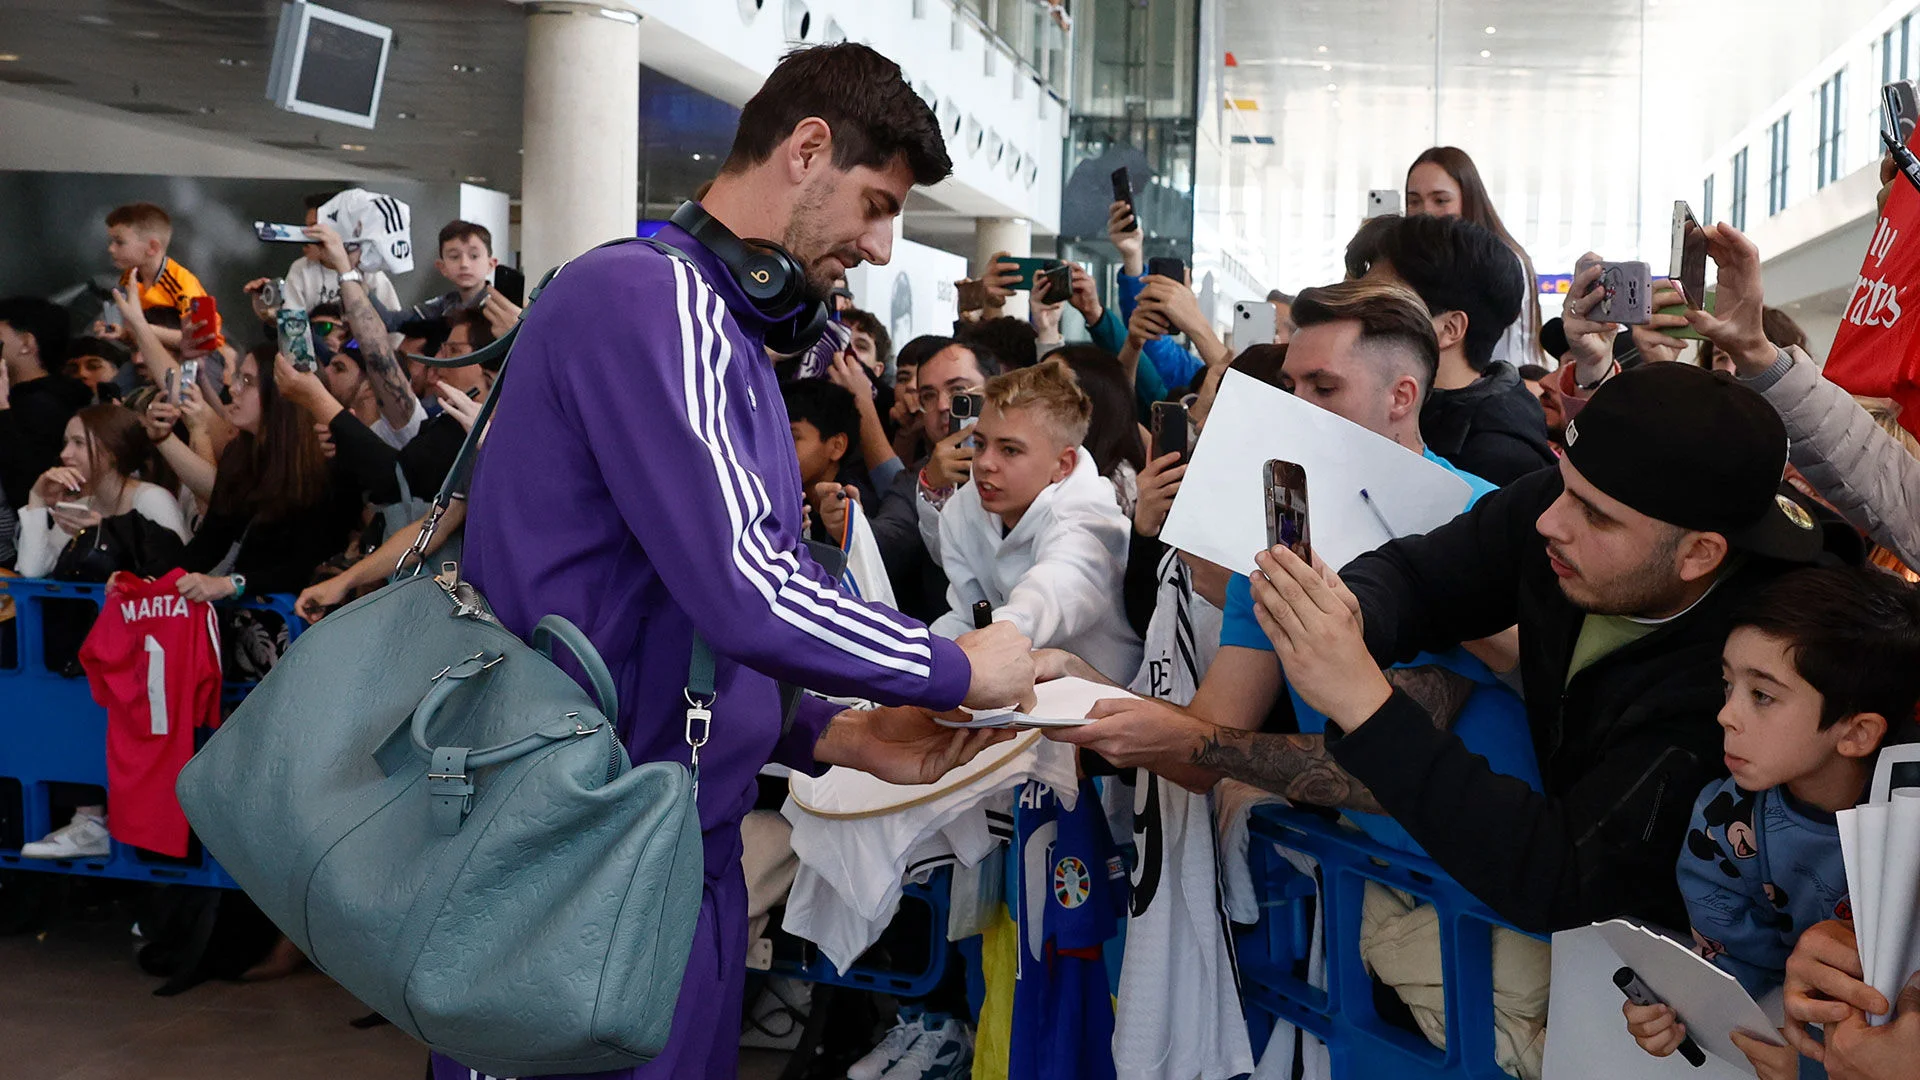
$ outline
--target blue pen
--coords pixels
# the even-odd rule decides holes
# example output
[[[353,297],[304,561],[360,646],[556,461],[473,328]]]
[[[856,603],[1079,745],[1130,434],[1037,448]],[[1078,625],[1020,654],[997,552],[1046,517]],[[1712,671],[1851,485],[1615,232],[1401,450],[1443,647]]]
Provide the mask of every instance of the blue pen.
[[[1398,538],[1399,533],[1391,525],[1366,489],[1360,489],[1359,494],[1361,498],[1390,539]]]

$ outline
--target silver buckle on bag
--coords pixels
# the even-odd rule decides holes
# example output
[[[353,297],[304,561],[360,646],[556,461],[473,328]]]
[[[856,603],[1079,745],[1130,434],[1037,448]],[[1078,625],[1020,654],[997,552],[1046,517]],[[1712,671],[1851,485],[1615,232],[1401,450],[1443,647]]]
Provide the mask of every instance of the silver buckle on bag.
[[[690,749],[690,770],[696,795],[698,790],[700,750],[709,740],[712,716],[711,708],[718,696],[708,696],[704,701],[697,699],[689,692],[682,692],[689,706],[686,712],[685,739]]]

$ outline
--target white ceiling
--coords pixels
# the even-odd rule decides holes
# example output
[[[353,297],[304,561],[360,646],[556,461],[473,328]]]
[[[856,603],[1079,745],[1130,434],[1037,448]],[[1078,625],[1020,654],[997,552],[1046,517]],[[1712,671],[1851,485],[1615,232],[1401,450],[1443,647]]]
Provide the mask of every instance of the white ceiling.
[[[1699,198],[1689,190],[1642,190],[1642,141],[1655,153],[1660,133],[1641,139],[1642,29],[1660,33],[1661,11],[1638,0],[1583,0],[1574,4],[1525,4],[1483,0],[1360,0],[1284,3],[1269,0],[1222,0],[1222,35],[1238,62],[1224,74],[1227,98],[1254,100],[1257,108],[1225,115],[1225,132],[1274,137],[1273,147],[1230,145],[1227,182],[1219,196],[1229,219],[1221,234],[1249,238],[1242,260],[1265,268],[1272,284],[1289,290],[1338,279],[1344,245],[1361,219],[1368,189],[1402,189],[1407,167],[1421,150],[1435,144],[1459,145],[1473,156],[1508,227],[1529,251],[1539,273],[1566,272],[1589,246],[1623,259],[1639,246],[1643,220],[1667,220],[1673,198]]]

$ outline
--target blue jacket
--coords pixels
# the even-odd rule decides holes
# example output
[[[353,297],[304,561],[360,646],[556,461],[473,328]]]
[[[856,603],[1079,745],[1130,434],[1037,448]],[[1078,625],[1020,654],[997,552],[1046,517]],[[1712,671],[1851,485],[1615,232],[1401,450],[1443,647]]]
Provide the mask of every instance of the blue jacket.
[[[1785,963],[1802,931],[1820,921],[1851,918],[1845,869],[1835,816],[1799,802],[1782,786],[1752,794],[1739,788],[1732,778],[1709,783],[1698,797],[1677,867],[1677,880],[1687,908],[1697,949],[1722,969],[1734,975],[1751,995],[1760,997],[1783,981]]]
[[[1143,354],[1157,371],[1168,388],[1185,388],[1205,365],[1201,359],[1169,338],[1159,338],[1145,343]],[[1134,276],[1121,272],[1118,276],[1118,288],[1123,321],[1130,321],[1144,286],[1143,276]]]

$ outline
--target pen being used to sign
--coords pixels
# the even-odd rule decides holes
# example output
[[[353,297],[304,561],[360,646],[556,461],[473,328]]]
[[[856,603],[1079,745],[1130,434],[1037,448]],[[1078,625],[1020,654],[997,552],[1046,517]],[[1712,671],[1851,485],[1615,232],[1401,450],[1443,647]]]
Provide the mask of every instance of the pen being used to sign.
[[[1376,502],[1372,498],[1367,490],[1363,488],[1359,492],[1360,497],[1380,525],[1386,532],[1390,539],[1398,538],[1400,534],[1388,521]]]

